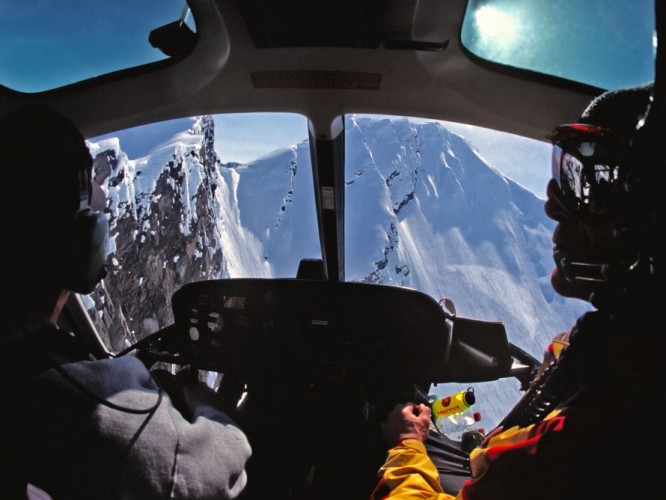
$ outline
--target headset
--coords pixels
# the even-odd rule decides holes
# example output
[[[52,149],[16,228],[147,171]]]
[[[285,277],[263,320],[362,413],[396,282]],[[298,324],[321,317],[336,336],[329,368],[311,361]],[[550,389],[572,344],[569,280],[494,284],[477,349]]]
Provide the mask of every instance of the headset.
[[[107,217],[101,212],[95,211],[90,207],[91,189],[91,181],[88,169],[78,170],[79,200],[79,209],[75,215],[70,228],[68,237],[69,241],[65,241],[61,263],[56,271],[57,281],[63,288],[74,292],[86,294],[92,292],[99,281],[105,277],[107,273],[106,262],[109,237],[109,225]]]

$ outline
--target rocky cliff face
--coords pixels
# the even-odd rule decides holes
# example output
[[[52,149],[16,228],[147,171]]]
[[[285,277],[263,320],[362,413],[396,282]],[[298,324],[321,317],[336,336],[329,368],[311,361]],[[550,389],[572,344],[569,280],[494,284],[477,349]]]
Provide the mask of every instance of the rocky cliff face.
[[[224,277],[224,261],[217,224],[219,207],[214,195],[219,181],[218,158],[212,146],[214,138],[214,125],[211,117],[205,116],[196,120],[188,140],[169,146],[169,150],[153,156],[145,165],[131,164],[116,142],[102,143],[94,161],[94,179],[108,194],[106,211],[110,221],[112,249],[107,262],[109,274],[90,296],[94,303],[93,319],[108,345],[118,351],[143,336],[167,325],[172,321],[170,302],[171,295],[182,284],[197,280]],[[145,183],[143,176],[152,176],[151,182]],[[145,282],[154,286],[139,286]]]

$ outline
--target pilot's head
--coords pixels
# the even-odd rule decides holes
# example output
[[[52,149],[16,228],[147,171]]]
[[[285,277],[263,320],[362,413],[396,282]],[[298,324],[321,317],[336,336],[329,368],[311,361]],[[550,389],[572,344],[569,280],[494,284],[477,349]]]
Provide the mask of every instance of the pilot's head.
[[[42,287],[59,288],[88,294],[103,275],[108,233],[108,223],[104,215],[90,210],[92,158],[82,135],[73,123],[60,113],[41,105],[29,105],[14,110],[0,124],[0,159],[7,196],[14,201],[7,205],[3,259],[5,284],[16,290],[38,290]]]
[[[637,128],[646,111],[652,91],[652,84],[605,93],[593,100],[575,124],[564,125],[556,128],[552,135],[553,149],[552,161],[553,177],[547,187],[547,201],[545,207],[547,215],[558,222],[553,237],[556,266],[551,276],[551,282],[556,291],[564,296],[590,300],[599,297],[626,293],[628,284],[651,273],[652,260],[646,239],[653,238],[645,222],[654,218],[652,203],[646,203],[648,181],[642,170],[646,163],[635,141]]]

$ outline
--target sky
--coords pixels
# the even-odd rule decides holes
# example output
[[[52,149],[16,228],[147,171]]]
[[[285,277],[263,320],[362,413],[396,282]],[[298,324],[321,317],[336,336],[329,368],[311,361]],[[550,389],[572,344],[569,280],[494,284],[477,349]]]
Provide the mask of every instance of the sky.
[[[461,31],[461,42],[474,54],[491,61],[559,77],[605,89],[610,89],[645,83],[654,77],[654,57],[656,50],[656,37],[654,33],[654,0],[529,0],[471,0],[467,9],[475,14],[466,18]]]
[[[186,0],[116,0],[109,2],[98,0],[29,0],[22,1],[0,0],[0,83],[13,89],[28,92],[36,92],[64,85],[110,72],[164,59],[165,55],[148,42],[148,33],[155,28],[168,24],[181,18]],[[191,23],[191,16],[186,20]]]
[[[551,145],[547,142],[530,139],[515,135],[474,126],[447,122],[443,122],[447,128],[468,139],[488,164],[496,168],[504,174],[533,193],[541,199],[545,199],[546,184],[551,177]]]

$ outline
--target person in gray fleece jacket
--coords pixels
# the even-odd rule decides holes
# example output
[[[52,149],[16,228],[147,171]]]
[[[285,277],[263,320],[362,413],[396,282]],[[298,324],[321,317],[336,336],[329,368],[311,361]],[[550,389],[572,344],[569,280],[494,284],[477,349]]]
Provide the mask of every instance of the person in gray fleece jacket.
[[[29,105],[14,111],[0,125],[0,159],[4,184],[26,198],[8,215],[5,227],[7,244],[2,245],[2,282],[6,292],[0,315],[1,388],[4,401],[0,426],[0,498],[12,500],[30,498],[75,499],[222,499],[239,497],[247,482],[245,467],[252,449],[244,433],[222,409],[214,390],[190,376],[155,375],[134,355],[95,359],[79,339],[56,325],[70,292],[90,293],[105,273],[108,232],[106,217],[90,208],[92,159],[82,135],[72,122],[58,112],[40,105]]]

